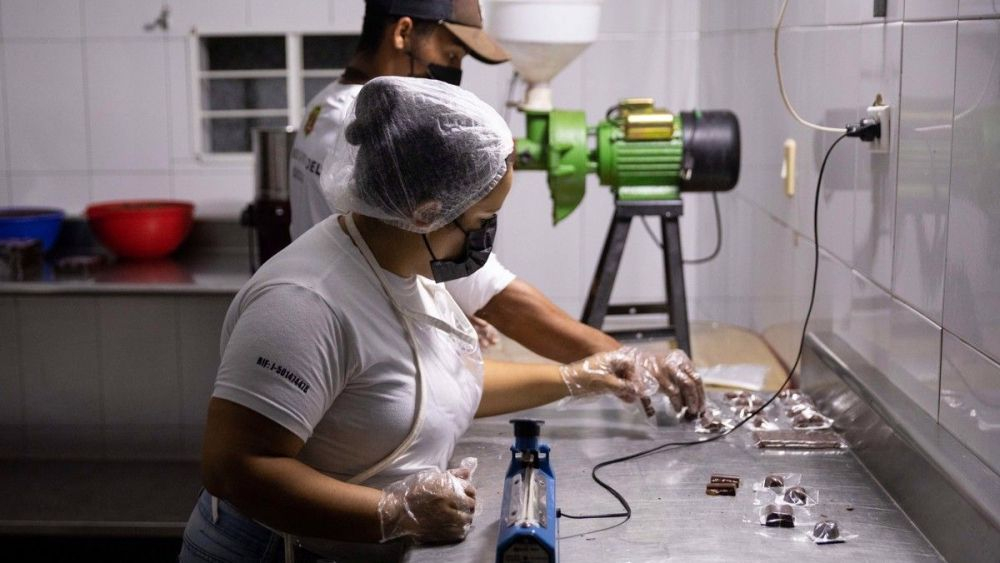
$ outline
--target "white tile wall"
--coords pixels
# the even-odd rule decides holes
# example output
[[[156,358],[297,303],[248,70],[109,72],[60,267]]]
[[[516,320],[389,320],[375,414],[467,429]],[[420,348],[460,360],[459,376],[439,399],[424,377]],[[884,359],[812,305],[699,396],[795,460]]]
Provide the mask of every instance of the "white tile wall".
[[[739,22],[738,29],[743,30],[772,29],[776,23],[780,7],[780,1],[776,0],[749,0],[735,3],[735,6],[730,2],[722,4],[729,4],[728,8],[736,13]]]
[[[4,81],[6,91],[8,139],[11,169],[17,171],[45,172],[86,170],[88,149],[86,129],[82,55],[80,42],[7,42],[4,51]]]
[[[9,134],[7,124],[7,108],[5,96],[6,85],[0,80],[0,176],[4,176],[9,167],[8,147],[7,138]],[[4,50],[4,44],[0,41],[0,79],[3,76],[3,69],[5,61]]]
[[[167,92],[169,121],[171,166],[174,170],[198,171],[204,168],[203,162],[197,161],[194,146],[191,94],[191,71],[189,65],[193,64],[188,58],[189,42],[193,40],[188,37],[169,39],[167,43]]]
[[[99,0],[99,1],[83,1],[83,16],[84,34],[90,38],[118,38],[159,37],[164,32],[158,28],[150,31],[145,31],[144,26],[157,20],[165,3],[160,0]]]
[[[905,20],[932,19],[940,19],[955,18],[958,14],[958,10],[959,0],[905,0]]]
[[[959,0],[959,14],[961,17],[974,16],[995,16],[1000,15],[1000,4],[994,0]]]
[[[24,38],[31,39],[80,38],[82,30],[82,21],[81,12],[82,0],[4,0],[0,5],[0,22],[4,39]]]
[[[12,205],[12,201],[9,177],[4,173],[0,173],[0,206]]]
[[[826,10],[826,23],[831,25],[844,24],[870,23],[877,22],[881,23],[901,20],[903,16],[904,0],[888,0],[885,18],[874,18],[873,13],[873,2],[869,0],[828,0]]]
[[[891,286],[896,192],[896,178],[899,149],[899,109],[900,71],[902,40],[902,23],[883,25],[866,25],[861,28],[861,60],[859,92],[856,102],[859,108],[872,103],[876,92],[881,93],[885,102],[890,106],[895,119],[890,119],[890,150],[888,154],[873,152],[868,145],[853,142],[857,160],[855,181],[853,267],[886,289]]]
[[[660,0],[620,0],[603,10],[600,25],[600,33],[605,34],[618,34],[653,33],[667,31],[671,17],[671,3]]]
[[[783,25],[791,27],[798,26],[820,26],[826,23],[827,0],[789,0],[784,20]],[[777,1],[777,6],[775,13],[777,16],[781,3]]]
[[[331,12],[331,17],[332,31],[338,32],[357,33],[361,28],[364,11],[364,0],[331,0],[332,5]]]
[[[945,330],[943,337],[940,423],[961,441],[974,451],[995,471],[1000,472],[1000,366]]]
[[[287,0],[248,0],[249,23],[252,29],[265,31],[312,30],[328,30],[334,8],[331,0],[297,0],[294,9],[290,9]]]
[[[797,111],[811,121],[838,126],[857,119],[879,91],[894,109],[889,155],[878,155],[855,140],[846,140],[830,160],[820,202],[822,261],[813,329],[833,329],[931,416],[937,418],[942,372],[942,298],[944,324],[971,347],[951,355],[973,353],[994,367],[989,348],[1000,323],[996,276],[1000,263],[991,251],[999,242],[995,188],[997,148],[984,132],[991,127],[996,87],[992,65],[1000,44],[997,20],[954,22],[961,4],[963,17],[991,16],[984,3],[905,1],[906,23],[901,22],[905,2],[892,0],[886,20],[873,20],[869,1],[790,2],[782,39],[782,64],[788,93]],[[732,14],[746,9],[760,16],[781,3],[751,0],[727,12],[719,1],[701,3],[698,48],[698,96],[702,107],[732,107],[740,117],[743,133],[742,179],[724,209],[727,245],[718,263],[691,269],[687,280],[695,315],[753,327],[769,336],[777,350],[791,349],[807,303],[812,259],[811,232],[812,195],[821,157],[834,137],[809,131],[791,121],[779,100],[771,58],[772,32],[761,24]],[[791,201],[782,194],[777,176],[783,139],[796,138],[799,148],[797,194]],[[698,224],[686,223],[703,244],[711,237],[701,210]],[[976,118],[958,121],[951,133],[953,104],[958,115],[977,104]],[[991,392],[1000,386],[992,376],[979,385]],[[989,446],[967,441],[982,457]],[[955,81],[955,59],[965,75]]]
[[[171,188],[170,175],[165,173],[158,174],[152,173],[144,174],[95,174],[92,178],[92,197],[95,202],[126,199],[159,199],[171,195]]]
[[[810,330],[820,330],[842,335],[850,330],[853,281],[852,271],[848,266],[829,253],[821,250],[818,278],[816,301],[810,324]]]
[[[122,171],[153,170],[166,171],[169,167],[169,117],[167,99],[166,53],[164,41],[155,39],[147,41],[89,41],[86,50],[87,93],[91,166],[94,171]]]
[[[841,127],[848,123],[856,122],[860,117],[858,99],[857,62],[860,58],[860,28],[855,26],[827,28],[823,33],[822,54],[822,65],[818,67],[821,76],[815,76],[816,84],[822,84],[824,92],[821,99],[826,108],[822,113],[819,123]],[[855,148],[852,142],[842,141],[831,154],[824,175],[820,199],[820,244],[845,263],[853,264],[853,250],[855,183]],[[836,139],[837,134],[829,133],[815,139],[811,152],[820,164],[826,148]],[[814,186],[805,186],[805,193],[814,192]],[[813,199],[804,197],[799,199],[800,204]],[[811,224],[810,218],[799,224]]]
[[[176,458],[180,451],[180,411],[181,401],[180,366],[176,317],[173,300],[169,297],[117,297],[98,297],[98,324],[102,402],[108,455],[114,458]]]
[[[669,22],[668,29],[671,34],[682,34],[700,32],[700,0],[671,0],[671,5],[669,11]]]
[[[941,329],[918,312],[897,300],[862,276],[855,275],[853,279],[852,310],[848,328],[841,333],[863,357],[933,418],[937,417],[939,383],[940,342]]]
[[[995,242],[1000,234],[997,225],[1000,209],[997,180],[1000,175],[1000,145],[991,135],[1000,106],[1000,20],[959,21],[952,162],[943,327],[995,359],[1000,358],[1000,247]]]
[[[951,158],[951,126],[954,90],[956,21],[929,23],[905,23],[903,29],[903,62],[902,67],[898,183],[894,240],[893,279],[892,288],[896,295],[936,322],[941,320],[947,228],[948,198]]]
[[[68,214],[81,214],[92,199],[90,187],[91,177],[81,173],[70,173],[61,175],[11,175],[10,180],[11,204],[21,206],[54,206],[62,209]]]
[[[172,0],[171,4],[170,35],[184,36],[195,30],[204,33],[220,33],[245,31],[249,22],[249,5],[247,0],[212,0],[207,2],[203,0]],[[155,20],[155,11],[151,14]],[[90,2],[97,0],[83,0]]]
[[[196,202],[195,213],[200,217],[230,219],[238,217],[240,212],[253,198],[253,176],[251,170],[236,170],[232,171],[221,170],[194,173],[178,172],[172,176],[172,193],[175,198]]]

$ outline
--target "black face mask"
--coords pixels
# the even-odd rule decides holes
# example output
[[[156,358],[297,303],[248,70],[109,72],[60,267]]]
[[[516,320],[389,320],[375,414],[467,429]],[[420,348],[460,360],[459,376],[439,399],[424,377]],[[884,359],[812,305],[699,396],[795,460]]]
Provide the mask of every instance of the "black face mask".
[[[462,75],[462,69],[427,62],[421,59],[417,59],[412,53],[408,53],[411,62],[410,77],[416,77],[414,66],[415,61],[419,61],[427,67],[427,75],[425,78],[435,79],[455,86],[460,86]]]
[[[431,249],[427,237],[423,234],[423,239],[432,259],[430,263],[434,280],[439,283],[450,281],[468,276],[481,268],[487,261],[491,253],[497,227],[497,216],[493,216],[485,221],[479,229],[467,231],[460,226],[457,221],[453,222],[465,235],[465,242],[463,255],[453,260],[438,260]]]

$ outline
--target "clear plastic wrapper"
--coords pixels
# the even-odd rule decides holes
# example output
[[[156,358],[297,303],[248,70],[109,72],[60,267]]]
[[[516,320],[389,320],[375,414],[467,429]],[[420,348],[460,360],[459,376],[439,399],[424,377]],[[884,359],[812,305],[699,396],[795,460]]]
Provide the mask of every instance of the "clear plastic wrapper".
[[[777,423],[769,419],[764,414],[758,414],[751,419],[748,424],[751,429],[764,432],[779,430],[779,427]]]
[[[698,418],[695,430],[697,433],[708,434],[719,434],[728,431],[734,427],[732,419],[722,417],[721,414],[713,414],[707,411]]]
[[[790,403],[796,403],[801,402],[802,398],[807,398],[803,393],[798,390],[792,389],[786,389],[779,392],[778,396],[778,400],[785,404]]]
[[[798,430],[826,430],[832,428],[834,420],[815,410],[807,409],[795,415],[792,419],[792,428]]]
[[[756,490],[754,496],[754,504],[760,506],[772,504],[796,506],[797,507],[809,507],[816,506],[819,502],[819,490],[813,487],[797,485],[787,485],[780,490],[768,489]]]
[[[788,418],[793,418],[799,414],[806,411],[814,411],[816,408],[811,401],[806,401],[802,402],[799,402],[788,406],[785,411],[785,416]]]
[[[471,527],[475,505],[474,491],[470,479],[477,466],[477,459],[470,457],[462,460],[459,467],[446,471],[428,470],[413,474],[388,486],[383,490],[378,509],[384,541],[407,536],[419,543],[433,543],[454,541],[464,539]]]
[[[761,481],[754,483],[752,489],[755,491],[770,491],[778,493],[783,492],[785,487],[798,486],[801,480],[801,474],[797,473],[770,473],[764,477]]]
[[[832,430],[806,430],[794,429],[790,430],[778,429],[754,429],[751,433],[751,444],[755,447],[765,449],[798,450],[808,451],[813,450],[842,450],[848,448],[845,440]]]
[[[724,394],[723,399],[728,405],[735,408],[747,406],[752,406],[755,408],[763,404],[764,399],[752,392],[741,390],[736,391],[729,391]]]
[[[779,529],[785,528],[797,528],[811,531],[818,519],[812,508],[790,505],[772,503],[761,505],[753,505],[744,521],[780,533],[780,536],[789,537]]]
[[[857,534],[850,534],[841,529],[840,524],[836,521],[823,518],[818,521],[806,532],[806,536],[817,545],[841,543],[857,538]]]

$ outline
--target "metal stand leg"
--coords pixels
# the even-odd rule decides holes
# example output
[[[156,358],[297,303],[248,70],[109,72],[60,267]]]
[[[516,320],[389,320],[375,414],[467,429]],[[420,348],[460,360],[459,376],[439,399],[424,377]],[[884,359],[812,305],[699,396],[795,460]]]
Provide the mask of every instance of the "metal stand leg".
[[[674,329],[678,347],[690,356],[691,351],[686,303],[685,283],[684,278],[682,253],[678,218],[663,216],[661,220],[661,238],[663,242],[664,264],[666,287],[667,303],[669,310],[670,323]]]
[[[604,319],[607,313],[611,294],[620,264],[632,217],[619,214],[616,208],[601,254],[589,293],[581,321],[597,329],[602,329]]]
[[[639,330],[607,331],[612,336],[628,340],[675,337],[678,346],[690,355],[691,351],[687,314],[680,238],[679,221],[683,208],[681,200],[648,202],[628,202],[616,201],[615,210],[591,286],[582,317],[582,322],[602,330],[605,317],[609,315],[668,314],[670,325],[665,327]],[[661,221],[661,236],[664,243],[663,251],[665,286],[665,302],[655,303],[610,304],[610,298],[622,257],[632,218],[638,216],[659,216]]]

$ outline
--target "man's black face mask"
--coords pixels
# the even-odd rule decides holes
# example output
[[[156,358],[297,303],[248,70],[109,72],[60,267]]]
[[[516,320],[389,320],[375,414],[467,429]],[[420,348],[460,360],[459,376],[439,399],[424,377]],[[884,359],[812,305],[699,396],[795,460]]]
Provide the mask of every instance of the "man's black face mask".
[[[422,77],[438,80],[456,86],[460,86],[462,75],[462,69],[427,62],[414,56],[412,52],[408,53],[411,64],[410,77],[417,77],[414,67],[414,63],[418,61],[425,65],[427,69],[427,75]]]

